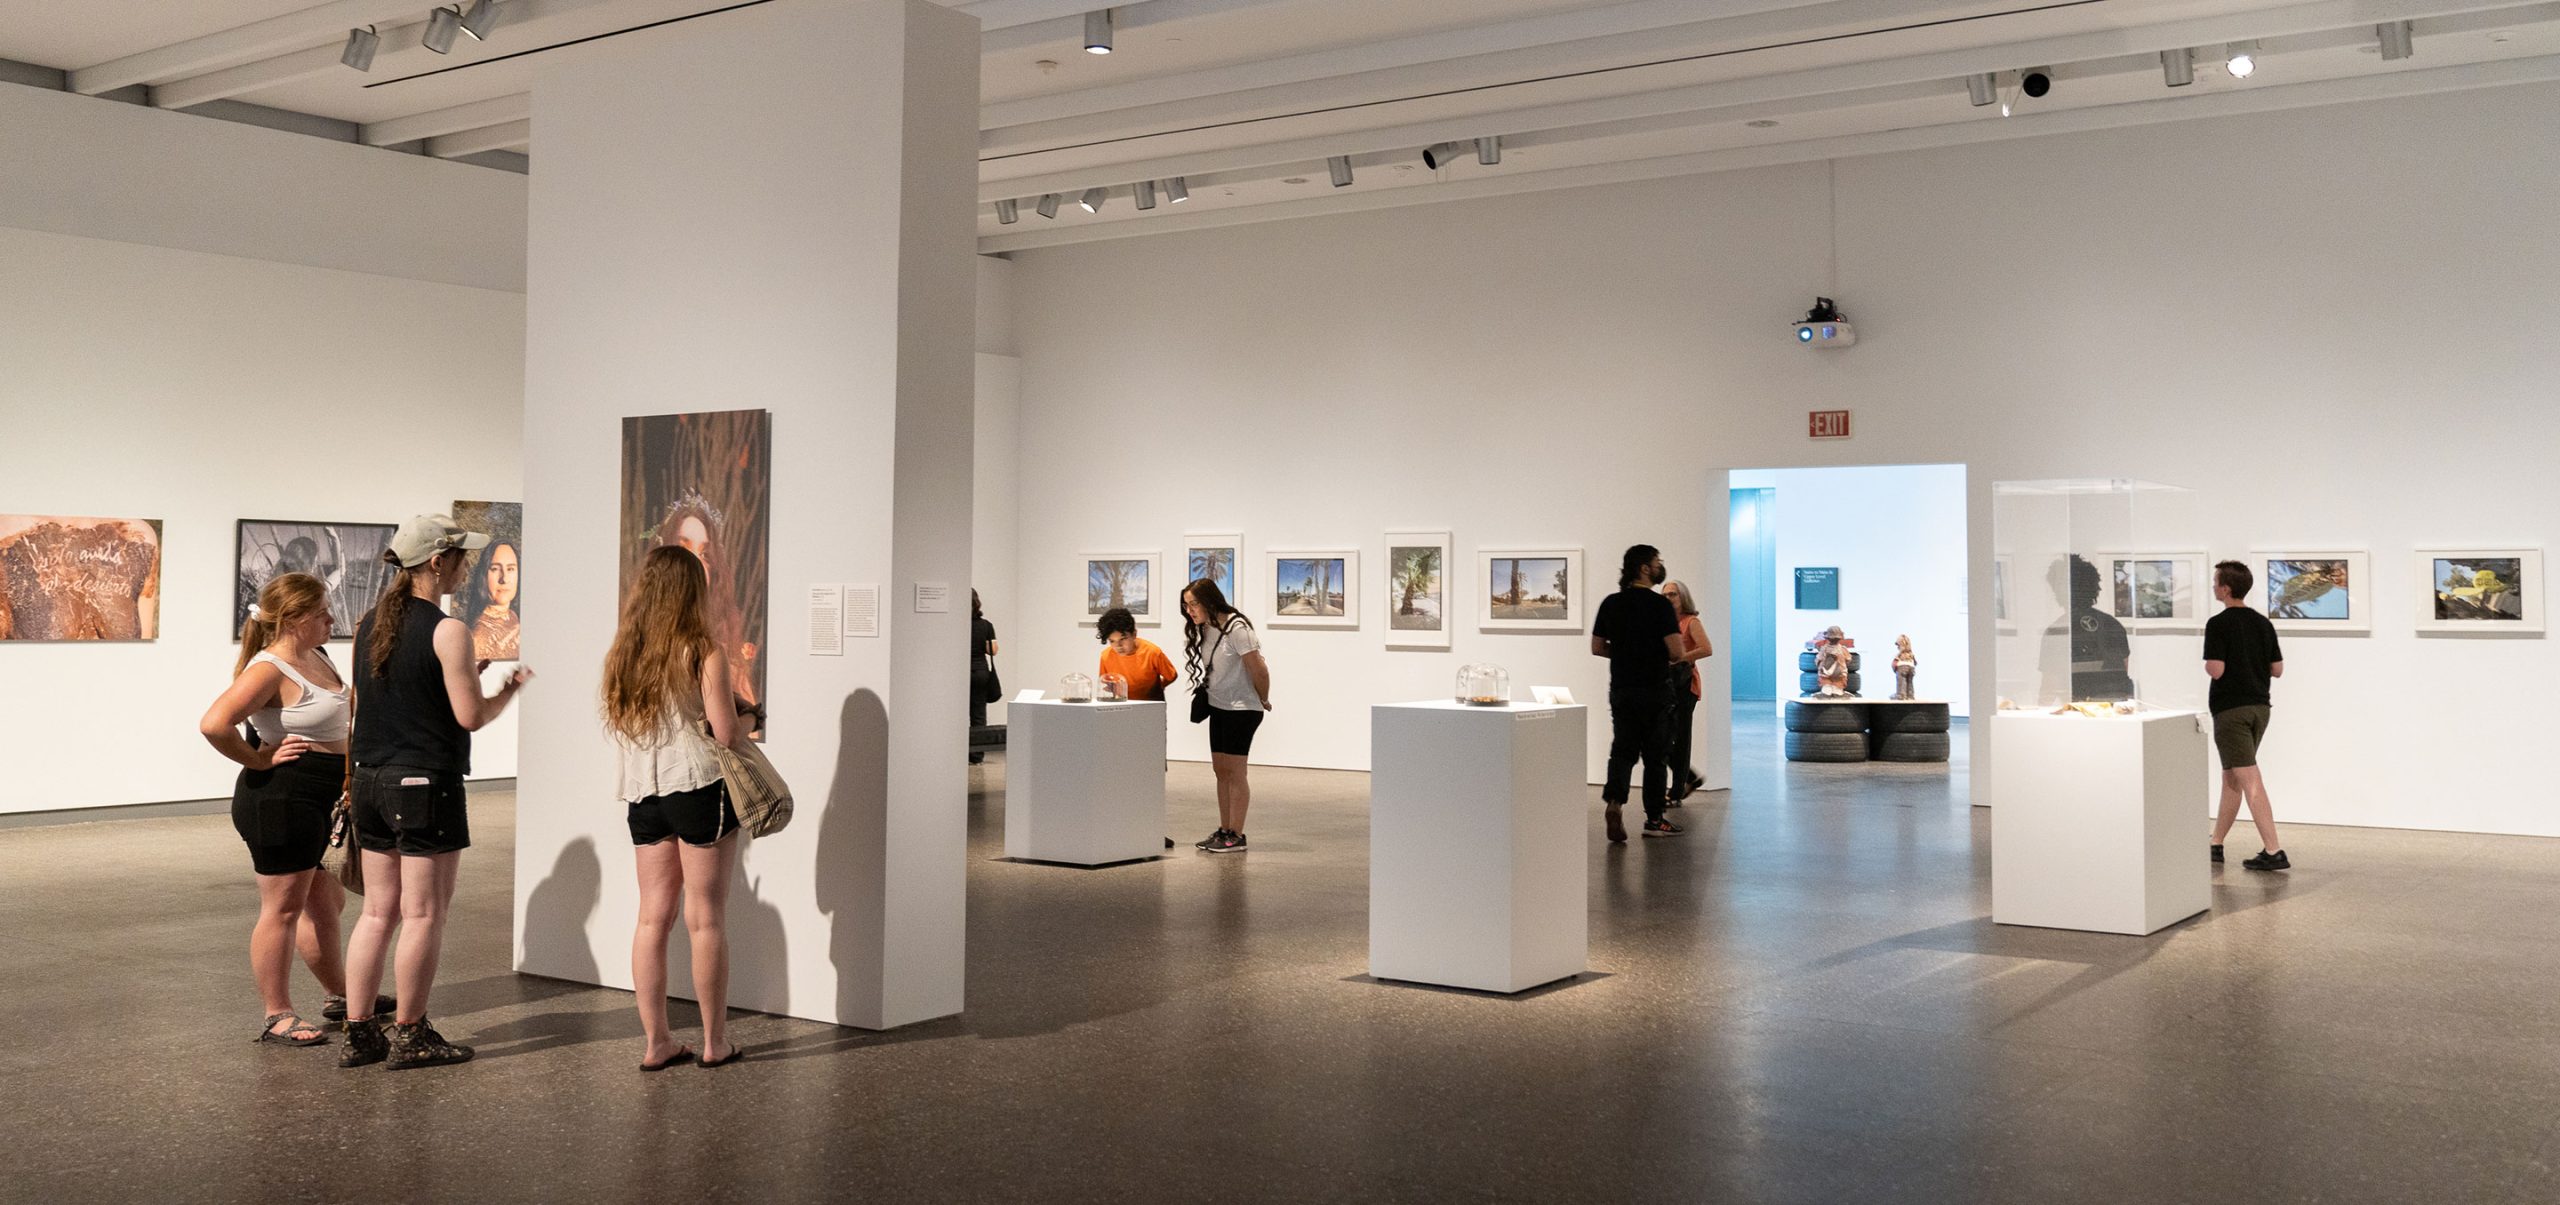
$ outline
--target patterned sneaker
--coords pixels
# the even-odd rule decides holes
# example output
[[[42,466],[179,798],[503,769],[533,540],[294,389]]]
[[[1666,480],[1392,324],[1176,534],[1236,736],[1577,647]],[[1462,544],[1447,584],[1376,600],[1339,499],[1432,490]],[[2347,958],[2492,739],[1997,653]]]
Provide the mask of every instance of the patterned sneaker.
[[[447,1065],[469,1061],[475,1054],[473,1048],[448,1042],[425,1019],[412,1025],[391,1024],[387,1034],[389,1050],[387,1069],[396,1070]]]
[[[341,1068],[356,1068],[384,1061],[388,1053],[384,1022],[378,1019],[367,1019],[349,1023],[346,1032],[346,1047],[339,1064]]]
[[[1642,828],[1642,835],[1647,838],[1670,837],[1682,834],[1685,830],[1665,818],[1656,818],[1647,820]]]
[[[1222,833],[1212,844],[1205,847],[1206,851],[1211,853],[1242,852],[1246,850],[1247,842],[1245,834],[1230,831]]]
[[[1207,837],[1195,843],[1195,848],[1206,850],[1210,849],[1219,843],[1221,839],[1227,835],[1227,831],[1223,828],[1217,828]]]

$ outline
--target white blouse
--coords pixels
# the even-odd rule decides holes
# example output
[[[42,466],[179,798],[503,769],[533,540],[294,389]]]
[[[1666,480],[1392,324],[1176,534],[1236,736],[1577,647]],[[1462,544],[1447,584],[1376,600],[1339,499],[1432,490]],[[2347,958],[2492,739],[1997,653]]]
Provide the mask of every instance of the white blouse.
[[[620,771],[619,798],[626,803],[703,788],[722,778],[712,739],[699,715],[688,716],[672,706],[649,743],[636,743],[617,734],[616,742],[620,749]]]

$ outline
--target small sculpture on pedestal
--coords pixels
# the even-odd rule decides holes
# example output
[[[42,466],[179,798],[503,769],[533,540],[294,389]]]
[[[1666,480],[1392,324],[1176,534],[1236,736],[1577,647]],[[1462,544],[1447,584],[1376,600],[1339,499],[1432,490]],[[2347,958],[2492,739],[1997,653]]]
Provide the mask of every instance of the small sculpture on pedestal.
[[[1909,637],[1905,634],[1897,637],[1896,644],[1897,652],[1891,664],[1898,684],[1893,699],[1906,701],[1915,700],[1914,681],[1916,674],[1916,658],[1912,650]]]
[[[1852,663],[1852,641],[1846,637],[1843,629],[1835,625],[1829,628],[1813,643],[1816,656],[1817,697],[1831,698],[1854,697],[1849,685]]]

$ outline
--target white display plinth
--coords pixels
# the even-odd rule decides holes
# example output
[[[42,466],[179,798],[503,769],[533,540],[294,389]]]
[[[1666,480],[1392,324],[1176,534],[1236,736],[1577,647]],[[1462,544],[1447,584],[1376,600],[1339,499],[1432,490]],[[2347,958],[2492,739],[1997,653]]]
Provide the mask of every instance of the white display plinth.
[[[1012,858],[1090,866],[1161,856],[1165,834],[1166,704],[1157,701],[1080,703],[1015,701],[1009,705],[1006,757],[1006,855]]]
[[[1377,977],[1511,994],[1587,970],[1588,916],[1585,751],[1586,709],[1580,705],[1480,707],[1443,701],[1373,706],[1369,973]]]
[[[2141,935],[2152,933],[2210,906],[2210,865],[2196,809],[2196,791],[2207,775],[2207,738],[2197,713],[2180,711],[2110,717],[2004,712],[1995,717],[1992,827],[1993,917],[1996,923]]]

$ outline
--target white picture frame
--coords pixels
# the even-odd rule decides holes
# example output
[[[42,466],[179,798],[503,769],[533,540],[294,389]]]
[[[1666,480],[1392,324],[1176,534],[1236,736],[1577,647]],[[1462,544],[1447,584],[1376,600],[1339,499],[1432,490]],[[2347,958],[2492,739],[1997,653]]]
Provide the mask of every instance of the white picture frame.
[[[2371,632],[2372,612],[2380,596],[2373,583],[2369,554],[2363,549],[2314,547],[2309,549],[2253,550],[2246,561],[2255,579],[2249,604],[2263,612],[2279,631],[2304,634],[2363,634]],[[2304,589],[2294,586],[2295,579],[2309,575],[2330,576],[2338,580]]]
[[[1381,601],[1387,647],[1446,650],[1451,647],[1458,595],[1451,533],[1445,530],[1406,530],[1385,532],[1385,573]]]
[[[2487,636],[2540,636],[2546,631],[2541,591],[2543,582],[2541,548],[2533,546],[2441,545],[2415,549],[2417,629],[2422,634],[2461,634]]]
[[[1199,577],[1209,576],[1216,580],[1232,606],[1244,607],[1246,598],[1241,587],[1248,583],[1244,571],[1244,542],[1240,532],[1190,532],[1185,534],[1180,579],[1170,587],[1177,592]],[[1225,554],[1224,575],[1203,571],[1202,556],[1204,554]],[[1205,567],[1213,569],[1217,567],[1214,563]],[[1178,596],[1174,605],[1179,606]]]
[[[2209,557],[2201,552],[2110,551],[2099,554],[2102,608],[2132,631],[2153,632],[2200,631],[2214,609]]]
[[[1465,595],[1478,610],[1480,631],[1579,632],[1584,628],[1585,601],[1591,592],[1580,547],[1552,546],[1514,546],[1477,549],[1479,572]],[[1514,589],[1496,590],[1495,583],[1498,570],[1508,582],[1519,562],[1537,562],[1517,570],[1540,579],[1544,586],[1530,583],[1525,575]],[[1554,585],[1554,574],[1564,574],[1561,588]]]
[[[2005,553],[1992,557],[1990,580],[1991,613],[1995,634],[2014,634],[2017,629],[2011,615],[2010,579],[2013,574],[2013,558]]]
[[[1094,627],[1101,615],[1116,605],[1127,605],[1138,627],[1160,627],[1166,614],[1175,610],[1179,583],[1168,583],[1163,575],[1162,550],[1085,552],[1082,557],[1080,625]]]
[[[1360,550],[1351,546],[1268,549],[1260,561],[1265,565],[1268,594],[1259,597],[1269,615],[1265,622],[1269,627],[1338,630],[1358,630],[1362,615]]]

